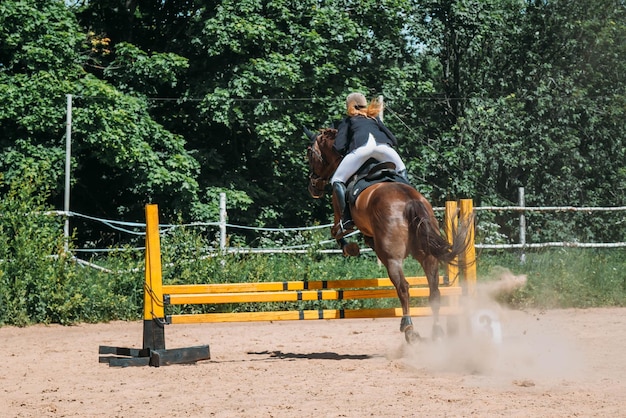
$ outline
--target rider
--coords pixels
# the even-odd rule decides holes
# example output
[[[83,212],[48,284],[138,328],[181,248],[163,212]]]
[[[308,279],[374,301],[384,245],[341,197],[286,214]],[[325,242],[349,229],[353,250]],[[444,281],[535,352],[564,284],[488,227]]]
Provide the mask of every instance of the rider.
[[[370,157],[382,161],[390,161],[395,163],[397,173],[406,179],[406,167],[399,155],[393,147],[397,145],[397,139],[383,123],[379,115],[382,109],[383,105],[379,100],[373,100],[368,104],[364,94],[354,92],[348,95],[346,99],[347,116],[339,124],[334,144],[334,148],[344,157],[335,172],[331,180],[334,195],[339,205],[340,215],[340,220],[331,231],[335,237],[341,237],[355,227],[346,208],[346,182]]]

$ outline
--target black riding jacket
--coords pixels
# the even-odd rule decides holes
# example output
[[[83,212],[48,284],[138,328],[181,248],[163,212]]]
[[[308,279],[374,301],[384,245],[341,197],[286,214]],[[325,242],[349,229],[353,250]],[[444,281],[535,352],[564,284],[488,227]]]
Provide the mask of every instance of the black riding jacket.
[[[351,117],[347,117],[339,123],[337,134],[335,138],[334,148],[343,155],[348,153],[359,147],[365,145],[368,141],[370,132],[373,136],[378,144],[388,144],[392,146],[397,146],[397,139],[378,117],[374,119],[359,115]]]

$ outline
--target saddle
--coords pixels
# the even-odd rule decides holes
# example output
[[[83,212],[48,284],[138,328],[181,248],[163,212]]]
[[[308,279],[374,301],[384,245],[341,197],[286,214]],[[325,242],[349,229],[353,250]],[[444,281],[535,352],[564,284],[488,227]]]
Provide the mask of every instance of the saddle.
[[[409,182],[395,171],[396,166],[393,162],[385,161],[381,162],[374,159],[369,159],[364,163],[350,179],[346,187],[347,200],[349,205],[354,205],[359,195],[367,188],[375,184],[383,182],[398,182],[410,185]]]

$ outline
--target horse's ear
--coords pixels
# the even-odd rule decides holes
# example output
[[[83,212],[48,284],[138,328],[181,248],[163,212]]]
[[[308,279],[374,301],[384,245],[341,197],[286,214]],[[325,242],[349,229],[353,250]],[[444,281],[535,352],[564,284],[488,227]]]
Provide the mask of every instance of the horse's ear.
[[[303,129],[308,138],[309,138],[310,142],[314,142],[317,135],[313,132],[312,132],[305,126],[303,126]]]

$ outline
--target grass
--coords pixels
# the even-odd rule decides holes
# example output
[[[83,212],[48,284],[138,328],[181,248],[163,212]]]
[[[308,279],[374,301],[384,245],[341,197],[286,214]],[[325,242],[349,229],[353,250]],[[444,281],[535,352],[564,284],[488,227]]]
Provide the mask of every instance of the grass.
[[[605,306],[626,306],[626,249],[551,249],[535,252],[526,253],[524,263],[520,261],[519,254],[509,253],[482,254],[479,261],[479,279],[488,280],[493,278],[493,272],[502,267],[509,269],[514,274],[523,274],[527,276],[528,281],[526,286],[513,294],[505,301],[514,307],[561,308],[583,308]]]
[[[525,253],[525,262],[520,262],[520,253],[503,251],[484,251],[478,255],[477,265],[478,281],[485,282],[498,279],[501,271],[509,271],[515,275],[527,275],[527,285],[499,301],[514,308],[582,308],[606,306],[626,306],[626,249],[550,249]],[[29,289],[28,297],[21,301],[13,301],[13,305],[24,302],[24,308],[14,305],[11,313],[0,306],[0,324],[21,325],[42,322],[51,322],[67,324],[82,322],[100,322],[114,320],[136,320],[141,318],[143,298],[143,254],[113,253],[105,258],[91,260],[118,273],[109,273],[82,267],[68,260],[61,267],[59,259],[50,259],[52,273],[38,281],[40,285]],[[189,243],[188,237],[179,236],[162,239],[163,282],[169,284],[254,282],[305,280],[331,280],[361,278],[386,277],[386,269],[378,264],[373,253],[367,253],[358,258],[345,258],[339,255],[324,255],[314,251],[307,254],[290,255],[282,254],[212,255],[202,252],[195,236]],[[167,313],[264,310],[398,307],[397,299],[382,300],[336,301],[296,303],[241,304],[205,306],[174,307]],[[416,261],[407,258],[405,269],[407,276],[424,274]],[[0,286],[10,287],[12,282],[5,277]],[[424,305],[425,301],[413,301],[414,306]],[[21,312],[21,317],[13,316],[12,312]],[[46,301],[43,311],[41,301]]]

